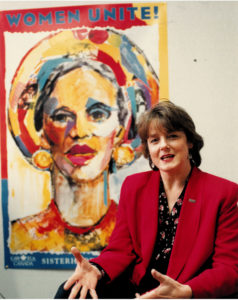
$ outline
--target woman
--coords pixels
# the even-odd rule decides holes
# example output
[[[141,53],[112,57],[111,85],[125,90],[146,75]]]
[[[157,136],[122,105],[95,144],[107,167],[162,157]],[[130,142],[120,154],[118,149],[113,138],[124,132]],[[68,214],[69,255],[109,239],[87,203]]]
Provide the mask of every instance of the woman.
[[[89,262],[81,256],[77,248],[72,248],[72,252],[76,258],[77,266],[73,275],[59,289],[55,297],[85,298],[88,291],[93,298],[100,297],[133,298],[133,292],[139,298],[216,298],[227,297],[237,293],[238,265],[238,185],[229,181],[201,171],[198,167],[201,162],[200,151],[203,146],[203,138],[196,133],[195,126],[190,116],[181,108],[170,102],[165,101],[159,103],[143,115],[138,125],[138,129],[142,142],[144,155],[148,158],[152,171],[135,174],[127,177],[122,186],[116,226],[113,232],[108,246],[102,251],[101,255]],[[119,277],[124,277],[117,282]]]
[[[39,213],[12,221],[10,247],[13,252],[25,250],[36,251],[43,251],[68,252],[74,244],[83,252],[102,250],[107,244],[115,223],[117,205],[115,201],[111,199],[109,192],[109,174],[124,166],[132,164],[139,156],[138,151],[139,142],[135,125],[138,115],[148,107],[158,95],[158,88],[157,77],[149,64],[135,45],[124,36],[110,30],[73,30],[57,33],[37,46],[36,50],[38,56],[39,49],[43,48],[47,54],[52,54],[41,60],[35,69],[35,73],[30,75],[30,81],[19,97],[17,111],[21,135],[14,136],[14,130],[17,126],[12,120],[13,112],[10,105],[9,117],[13,135],[19,147],[33,165],[40,170],[44,169],[50,172],[53,192],[52,200],[48,207]],[[35,131],[32,136],[39,136],[39,144],[35,146],[25,125],[34,123]],[[91,37],[103,37],[100,43],[94,43]],[[19,93],[19,87],[25,86],[15,81],[13,86]],[[127,56],[133,56],[132,67],[128,61]],[[62,48],[68,54],[62,55],[57,55]],[[16,103],[16,93],[9,98]],[[23,105],[25,98],[30,105]],[[34,119],[29,123],[29,117],[33,115]],[[28,69],[23,65],[22,70]]]

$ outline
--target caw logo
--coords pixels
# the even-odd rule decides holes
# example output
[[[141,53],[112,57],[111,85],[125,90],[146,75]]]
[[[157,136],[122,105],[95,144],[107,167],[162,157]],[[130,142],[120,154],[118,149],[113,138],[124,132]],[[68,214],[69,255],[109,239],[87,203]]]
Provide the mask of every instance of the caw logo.
[[[36,258],[31,256],[27,256],[23,254],[21,255],[15,255],[10,258],[14,266],[16,267],[33,266],[36,261]]]

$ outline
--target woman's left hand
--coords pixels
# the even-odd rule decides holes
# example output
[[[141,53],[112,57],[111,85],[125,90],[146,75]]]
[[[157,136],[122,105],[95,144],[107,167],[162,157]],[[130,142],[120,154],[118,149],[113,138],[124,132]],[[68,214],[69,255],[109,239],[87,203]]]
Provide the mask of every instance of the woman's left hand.
[[[190,286],[188,285],[184,285],[178,282],[170,277],[166,275],[164,275],[157,271],[153,269],[151,272],[152,276],[158,281],[159,281],[160,285],[156,288],[142,295],[136,294],[136,298],[146,299],[165,298],[184,298],[182,299],[188,298],[192,298],[192,290]]]

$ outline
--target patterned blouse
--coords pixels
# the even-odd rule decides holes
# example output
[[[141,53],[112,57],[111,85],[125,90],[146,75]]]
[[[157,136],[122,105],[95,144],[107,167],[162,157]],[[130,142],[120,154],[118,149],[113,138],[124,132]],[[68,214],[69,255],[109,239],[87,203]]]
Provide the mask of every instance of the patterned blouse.
[[[174,242],[177,226],[179,222],[179,217],[183,201],[183,199],[187,183],[187,181],[181,193],[173,207],[171,212],[169,212],[168,202],[167,197],[165,193],[163,183],[161,179],[160,183],[159,196],[159,228],[156,245],[152,259],[153,268],[157,269],[160,273],[166,274],[172,249]]]
[[[173,207],[171,212],[169,212],[168,201],[165,192],[163,184],[162,179],[160,179],[159,195],[159,207],[158,218],[159,218],[157,238],[155,246],[149,266],[145,275],[140,283],[139,289],[140,293],[143,293],[154,288],[158,286],[158,281],[154,279],[151,275],[151,269],[155,269],[164,274],[166,274],[172,249],[174,242],[177,226],[179,222],[179,217],[187,184],[191,171],[185,183],[184,188]]]

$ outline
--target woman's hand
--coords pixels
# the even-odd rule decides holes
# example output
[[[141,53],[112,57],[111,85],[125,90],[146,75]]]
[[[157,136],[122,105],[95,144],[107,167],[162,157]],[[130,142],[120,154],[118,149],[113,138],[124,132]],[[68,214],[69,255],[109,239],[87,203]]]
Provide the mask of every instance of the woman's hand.
[[[95,289],[98,281],[101,277],[102,276],[101,272],[86,259],[82,257],[82,256],[76,247],[74,247],[70,250],[75,257],[77,265],[75,270],[73,274],[67,281],[64,286],[64,289],[67,290],[73,285],[74,285],[69,296],[69,298],[75,298],[81,288],[80,297],[81,298],[86,298],[86,297],[88,290],[90,294],[93,299],[98,299],[97,294]]]
[[[152,276],[158,281],[160,282],[160,285],[156,288],[142,295],[136,294],[136,298],[146,299],[163,298],[184,298],[182,299],[188,298],[192,298],[192,290],[190,286],[181,284],[175,280],[168,276],[164,275],[153,269],[151,272]]]

